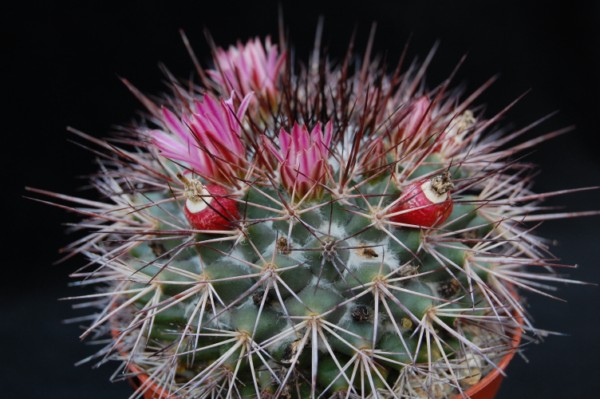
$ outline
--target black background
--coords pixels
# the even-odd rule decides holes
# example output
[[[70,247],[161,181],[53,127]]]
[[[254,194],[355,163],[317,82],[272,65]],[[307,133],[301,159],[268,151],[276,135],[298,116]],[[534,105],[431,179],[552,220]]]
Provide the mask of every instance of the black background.
[[[189,77],[193,68],[177,32],[184,28],[201,60],[206,61],[209,52],[202,31],[208,28],[218,44],[225,45],[253,36],[277,35],[277,2],[158,2],[153,6],[142,0],[112,6],[102,1],[3,4],[1,30],[2,121],[0,128],[2,170],[3,232],[10,242],[4,240],[0,273],[0,385],[2,398],[112,399],[125,398],[132,392],[126,383],[109,384],[110,365],[91,371],[89,366],[73,367],[73,363],[93,352],[93,347],[78,342],[78,325],[63,325],[60,321],[74,315],[68,302],[59,302],[57,298],[82,293],[74,288],[67,288],[68,275],[83,259],[52,267],[58,248],[70,241],[61,222],[77,220],[65,212],[22,199],[25,185],[74,194],[84,181],[76,178],[96,169],[91,155],[68,142],[67,124],[99,137],[109,133],[113,125],[129,123],[141,107],[117,78],[126,77],[146,93],[159,94],[165,87],[157,64],[162,61],[179,77]],[[561,111],[533,133],[539,134],[573,124],[577,130],[539,146],[528,158],[542,167],[535,187],[538,192],[600,184],[600,161],[598,143],[600,108],[600,2],[562,2],[457,1],[419,2],[344,1],[343,6],[332,2],[282,1],[286,26],[300,58],[305,58],[311,48],[318,16],[325,16],[325,42],[332,56],[340,58],[355,27],[359,49],[363,49],[372,22],[378,22],[375,51],[396,59],[411,35],[410,56],[424,56],[438,38],[442,43],[428,75],[431,86],[444,79],[464,53],[469,55],[456,80],[472,90],[498,72],[501,79],[482,97],[490,116],[525,91],[532,90],[502,123],[519,128],[553,111]],[[515,359],[498,398],[595,398],[600,390],[600,289],[596,286],[560,286],[557,294],[568,299],[567,304],[529,295],[531,309],[538,327],[565,333],[567,337],[551,337],[541,345],[529,345],[524,352],[531,362]],[[582,265],[570,275],[577,279],[600,283],[598,217],[545,223],[538,232],[561,243],[553,251],[567,264]],[[600,193],[587,192],[554,199],[547,203],[573,210],[600,209]]]

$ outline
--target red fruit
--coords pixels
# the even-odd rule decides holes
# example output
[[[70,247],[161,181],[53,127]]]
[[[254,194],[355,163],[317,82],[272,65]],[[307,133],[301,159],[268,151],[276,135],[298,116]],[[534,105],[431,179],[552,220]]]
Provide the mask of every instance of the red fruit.
[[[429,178],[422,179],[409,185],[396,203],[389,212],[389,214],[396,214],[389,218],[393,222],[407,224],[422,227],[434,227],[444,222],[452,212],[453,204],[449,190],[454,188],[447,171],[445,173]]]
[[[225,188],[215,185],[210,185],[204,186],[197,180],[188,180],[184,178],[182,180],[185,185],[185,193],[187,197],[184,208],[184,212],[187,219],[192,227],[197,230],[228,230],[232,229],[234,222],[239,220],[240,216],[237,207],[237,202],[231,198],[230,194]]]

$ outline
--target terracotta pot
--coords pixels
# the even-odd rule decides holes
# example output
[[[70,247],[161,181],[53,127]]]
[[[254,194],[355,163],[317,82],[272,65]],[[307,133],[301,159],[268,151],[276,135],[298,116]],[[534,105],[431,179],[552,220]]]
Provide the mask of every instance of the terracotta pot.
[[[129,379],[130,384],[136,389],[143,385],[144,387],[148,387],[144,394],[144,399],[179,399],[177,396],[169,395],[159,386],[155,382],[149,381],[150,377],[142,371],[136,366],[131,363],[128,367],[130,372],[137,376]]]

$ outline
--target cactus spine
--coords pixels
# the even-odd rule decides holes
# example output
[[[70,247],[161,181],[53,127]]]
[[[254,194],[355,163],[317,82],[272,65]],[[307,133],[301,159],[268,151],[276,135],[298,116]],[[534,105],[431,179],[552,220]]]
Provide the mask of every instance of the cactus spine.
[[[99,309],[83,336],[111,329],[114,339],[99,354],[100,359],[116,357],[146,373],[168,395],[179,398],[284,398],[349,397],[444,398],[459,394],[478,382],[512,347],[511,338],[518,329],[536,336],[520,301],[514,295],[515,288],[538,292],[561,278],[553,274],[546,248],[525,222],[552,218],[537,206],[541,197],[531,192],[528,165],[513,161],[515,154],[538,143],[538,139],[509,146],[521,132],[501,136],[491,119],[473,110],[475,95],[463,100],[445,84],[427,91],[421,81],[427,64],[390,74],[380,61],[367,59],[358,66],[350,56],[338,65],[320,57],[318,50],[305,68],[293,65],[288,48],[257,39],[226,49],[215,48],[214,65],[200,72],[200,86],[192,88],[171,78],[172,96],[153,102],[127,83],[148,109],[148,123],[128,129],[127,138],[111,143],[87,137],[107,154],[93,183],[104,199],[100,202],[71,198],[86,219],[81,225],[92,232],[69,248],[86,256],[98,267],[77,272],[83,283],[102,286],[98,293],[83,297]],[[150,389],[150,384],[142,384],[137,393]]]

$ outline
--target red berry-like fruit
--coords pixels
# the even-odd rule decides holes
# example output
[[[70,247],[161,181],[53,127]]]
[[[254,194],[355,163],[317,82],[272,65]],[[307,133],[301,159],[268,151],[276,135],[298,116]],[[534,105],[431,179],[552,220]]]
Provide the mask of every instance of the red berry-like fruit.
[[[391,221],[420,227],[434,227],[444,222],[452,212],[453,204],[450,193],[453,186],[448,172],[429,178],[422,179],[412,183],[408,186],[395,205],[389,211]]]
[[[187,198],[185,203],[184,210],[185,215],[191,226],[197,230],[231,230],[235,223],[240,217],[236,202],[225,188],[217,185],[202,185],[198,180],[194,179],[190,180],[180,175],[179,178],[185,183],[185,194]]]

